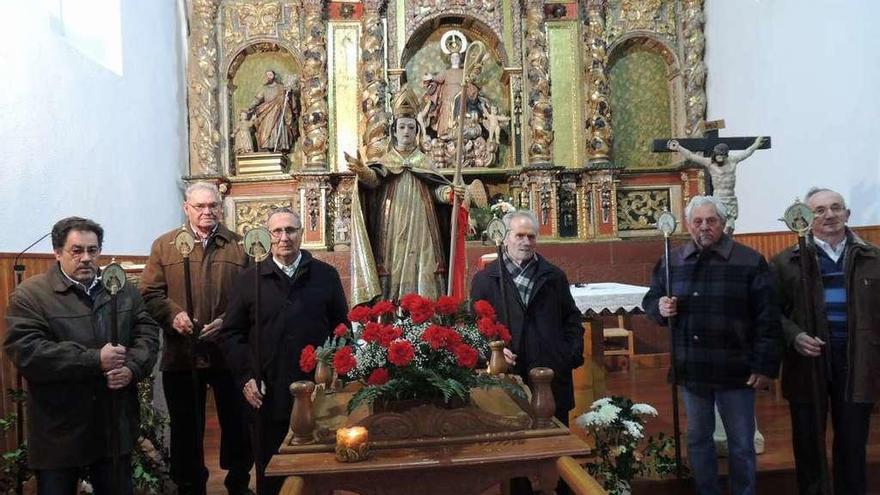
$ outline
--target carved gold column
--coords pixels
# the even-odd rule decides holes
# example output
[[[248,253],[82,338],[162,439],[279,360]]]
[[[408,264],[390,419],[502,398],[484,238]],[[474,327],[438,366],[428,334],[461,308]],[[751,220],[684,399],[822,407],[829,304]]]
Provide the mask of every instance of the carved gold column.
[[[366,160],[378,159],[386,151],[389,120],[388,115],[385,111],[387,90],[387,84],[384,74],[384,47],[385,43],[383,26],[379,11],[383,0],[364,0],[364,13],[362,21],[360,78],[361,98],[361,127],[363,134],[363,143],[365,148]]]
[[[325,169],[327,165],[328,130],[327,79],[327,50],[323,17],[323,0],[304,0],[305,19],[304,56],[302,100],[303,109],[302,120],[304,135],[302,147],[305,156],[304,169]]]
[[[587,59],[584,64],[585,70],[585,79],[589,96],[587,100],[587,119],[586,123],[587,137],[586,150],[589,168],[606,168],[610,165],[613,137],[611,121],[611,109],[609,99],[610,88],[607,77],[607,68],[608,58],[606,49],[605,30],[604,2],[598,1],[591,1],[588,6],[586,31],[584,37]]]
[[[691,136],[702,135],[705,120],[706,106],[705,80],[706,76],[706,65],[703,59],[705,45],[703,4],[703,0],[682,0],[682,34],[684,47],[685,101],[686,123],[686,135]]]
[[[217,43],[215,29],[215,24],[220,0],[193,0],[192,8],[191,30],[189,40],[191,46],[188,73],[189,116],[190,128],[190,175],[219,175],[219,154],[220,136],[217,119],[219,114],[217,99]]]
[[[529,0],[526,9],[526,40],[527,74],[529,85],[529,106],[531,110],[529,120],[530,142],[528,152],[528,166],[548,166],[552,164],[552,150],[551,146],[554,138],[552,127],[552,112],[548,54],[546,38],[544,31],[544,0]]]

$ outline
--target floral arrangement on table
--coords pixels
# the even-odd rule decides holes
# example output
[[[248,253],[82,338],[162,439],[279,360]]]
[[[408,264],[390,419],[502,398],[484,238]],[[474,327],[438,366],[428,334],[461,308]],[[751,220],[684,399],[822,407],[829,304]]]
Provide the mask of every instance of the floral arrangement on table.
[[[517,208],[512,204],[513,199],[509,197],[506,202],[503,197],[499,197],[496,202],[490,208],[495,217],[501,219],[506,214],[511,212],[516,211]]]
[[[578,417],[575,424],[588,431],[595,440],[596,462],[587,465],[588,472],[602,481],[604,487],[610,495],[622,495],[631,493],[630,483],[635,476],[665,476],[675,472],[675,458],[670,453],[673,449],[673,439],[660,433],[656,438],[652,437],[645,439],[644,426],[647,418],[657,416],[657,410],[648,404],[634,403],[625,397],[613,396],[600,399],[592,403],[590,411]]]
[[[422,400],[449,403],[455,401],[468,403],[471,388],[498,386],[520,397],[524,395],[520,388],[497,376],[476,372],[477,368],[485,364],[490,354],[489,342],[499,340],[510,343],[510,331],[497,320],[494,308],[486,301],[476,301],[472,314],[463,300],[445,295],[434,301],[415,294],[408,294],[401,298],[399,306],[389,301],[380,301],[371,306],[359,306],[352,309],[348,316],[353,326],[341,324],[321,347],[305,346],[300,357],[300,368],[310,373],[320,361],[331,364],[343,383],[358,381],[366,385],[355,393],[348,405],[349,412],[361,405],[371,405],[378,400],[385,403],[406,400]]]

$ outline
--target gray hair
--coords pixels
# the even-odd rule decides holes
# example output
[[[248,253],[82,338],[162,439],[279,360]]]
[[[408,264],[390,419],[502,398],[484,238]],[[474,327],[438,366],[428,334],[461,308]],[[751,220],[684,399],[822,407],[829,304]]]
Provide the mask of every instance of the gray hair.
[[[288,214],[293,216],[302,228],[302,223],[301,218],[299,214],[288,207],[278,207],[280,208],[275,208],[270,211],[266,219],[267,226],[269,221],[274,215],[281,214]]]
[[[842,194],[834,190],[828,188],[822,187],[818,187],[814,186],[809,189],[805,195],[803,202],[807,203],[811,197],[819,193],[824,192],[828,192],[836,194],[841,197],[843,203],[842,207],[846,208],[846,202]]]
[[[691,216],[693,209],[709,204],[713,205],[716,213],[720,220],[726,223],[728,216],[727,208],[720,199],[714,196],[707,196],[697,195],[692,198],[685,209],[685,220],[690,221]]]
[[[504,215],[502,219],[506,230],[509,232],[512,221],[516,218],[527,218],[531,221],[537,236],[539,229],[539,223],[536,214],[530,210],[522,209],[524,210],[515,210]]]
[[[195,191],[200,190],[211,192],[218,203],[222,201],[222,198],[217,186],[212,183],[200,181],[201,182],[195,182],[191,184],[186,188],[185,193],[185,199],[189,200],[191,196]]]

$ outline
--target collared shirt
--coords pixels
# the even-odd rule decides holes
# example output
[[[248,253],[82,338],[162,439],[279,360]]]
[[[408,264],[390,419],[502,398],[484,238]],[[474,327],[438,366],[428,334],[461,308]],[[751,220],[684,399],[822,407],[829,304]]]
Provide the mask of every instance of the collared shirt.
[[[216,223],[208,235],[203,238],[199,237],[200,233],[191,223],[191,229],[193,233],[196,240],[202,244],[203,248],[207,248],[207,244],[211,237],[216,233],[220,223]]]
[[[295,273],[302,258],[302,252],[300,251],[296,259],[290,265],[286,265],[273,256],[273,260],[278,267],[289,277],[293,277]]]
[[[59,269],[64,276],[71,282],[75,285],[81,288],[87,295],[91,296],[91,292],[98,283],[101,277],[99,276],[94,277],[92,281],[89,286],[88,286],[70,277],[59,265]]]
[[[833,246],[829,243],[817,237],[813,236],[814,243],[825,252],[831,260],[837,263],[840,258],[843,254],[845,250],[847,242],[847,237],[845,237],[835,246]]]

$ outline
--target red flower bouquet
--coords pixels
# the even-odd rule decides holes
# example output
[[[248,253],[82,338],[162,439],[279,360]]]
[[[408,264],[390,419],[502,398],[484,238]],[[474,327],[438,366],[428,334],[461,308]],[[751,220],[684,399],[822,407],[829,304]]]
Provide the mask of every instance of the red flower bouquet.
[[[508,383],[494,376],[476,373],[476,367],[485,365],[490,353],[489,342],[497,340],[510,341],[510,331],[497,321],[494,308],[486,301],[476,301],[472,314],[463,301],[446,295],[435,301],[413,294],[406,294],[400,301],[399,307],[388,301],[379,301],[371,307],[362,306],[350,310],[349,317],[354,323],[353,330],[341,325],[334,330],[334,338],[330,339],[333,364],[342,382],[360,381],[365,386],[355,394],[349,404],[350,411],[362,404],[372,404],[375,400],[388,401],[415,399],[447,402],[455,398],[468,402],[471,388],[495,386],[509,388]],[[300,358],[302,369],[313,367],[315,349],[305,349]],[[329,350],[325,343],[323,351]],[[522,393],[517,388],[513,393]]]

